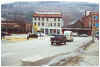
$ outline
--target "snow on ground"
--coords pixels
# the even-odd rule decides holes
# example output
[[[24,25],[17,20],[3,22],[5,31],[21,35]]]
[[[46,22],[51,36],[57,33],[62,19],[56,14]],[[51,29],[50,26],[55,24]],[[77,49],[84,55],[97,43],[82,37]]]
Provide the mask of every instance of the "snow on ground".
[[[86,42],[92,39],[90,38],[92,37],[74,37],[74,42],[67,42],[66,45],[56,46],[52,46],[50,43],[50,39],[49,37],[45,37],[45,39],[37,39],[27,40],[15,42],[11,42],[10,40],[10,42],[6,40],[2,40],[2,44],[1,48],[2,46],[1,50],[2,52],[1,57],[1,61],[2,65],[6,66],[5,65],[9,66],[10,65],[15,65],[13,66],[17,65],[21,65],[21,59],[28,57],[32,57],[39,56],[44,58],[47,57],[53,56],[57,54],[63,53],[67,53],[75,50],[80,46]]]

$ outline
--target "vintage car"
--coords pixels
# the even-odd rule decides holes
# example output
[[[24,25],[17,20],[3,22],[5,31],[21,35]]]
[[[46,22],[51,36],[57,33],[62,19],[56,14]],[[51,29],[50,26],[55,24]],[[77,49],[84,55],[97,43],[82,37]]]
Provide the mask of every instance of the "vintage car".
[[[52,45],[57,44],[63,44],[61,43],[66,44],[67,40],[65,35],[54,35],[53,38],[52,36],[50,40]]]
[[[29,40],[29,38],[38,38],[38,35],[34,34],[30,34],[27,36],[27,40]]]

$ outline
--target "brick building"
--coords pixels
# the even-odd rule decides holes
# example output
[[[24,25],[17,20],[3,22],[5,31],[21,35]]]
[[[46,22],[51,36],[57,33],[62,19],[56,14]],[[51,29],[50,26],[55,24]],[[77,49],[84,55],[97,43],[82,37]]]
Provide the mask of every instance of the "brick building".
[[[7,20],[1,19],[1,31],[3,31],[11,33],[25,33],[33,31],[32,30],[32,24],[27,23],[13,20]]]

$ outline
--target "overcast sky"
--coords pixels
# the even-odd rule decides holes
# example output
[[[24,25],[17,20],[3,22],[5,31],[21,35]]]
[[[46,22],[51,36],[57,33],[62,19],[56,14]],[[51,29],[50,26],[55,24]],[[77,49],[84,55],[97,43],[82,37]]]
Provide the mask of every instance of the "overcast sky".
[[[25,1],[29,2],[32,1],[68,1],[72,2],[70,1],[75,2],[85,2],[94,3],[98,3],[99,0],[1,0],[1,4],[8,3],[10,3],[18,1],[20,2]]]

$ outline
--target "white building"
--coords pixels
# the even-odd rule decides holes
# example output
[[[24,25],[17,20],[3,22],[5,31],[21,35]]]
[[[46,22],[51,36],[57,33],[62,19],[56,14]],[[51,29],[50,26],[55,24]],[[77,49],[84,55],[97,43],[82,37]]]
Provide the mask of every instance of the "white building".
[[[62,27],[63,26],[63,22],[62,15],[60,12],[49,12],[45,11],[47,12],[35,12],[33,15],[33,21],[32,21],[34,25],[35,22],[38,26],[43,32],[43,33],[48,34],[62,34],[61,26]]]

